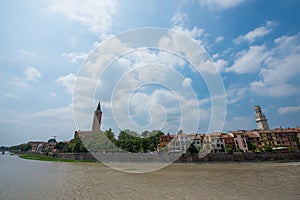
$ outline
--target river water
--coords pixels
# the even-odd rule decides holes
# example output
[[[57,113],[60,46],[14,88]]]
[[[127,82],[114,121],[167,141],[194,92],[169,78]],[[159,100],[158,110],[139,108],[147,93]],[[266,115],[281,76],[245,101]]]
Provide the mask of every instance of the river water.
[[[174,164],[157,171],[149,173],[127,173],[114,170],[107,167],[99,163],[69,163],[26,160],[14,155],[5,154],[0,156],[0,200],[11,199],[212,199],[257,199],[300,199],[300,163],[253,163],[231,164]]]

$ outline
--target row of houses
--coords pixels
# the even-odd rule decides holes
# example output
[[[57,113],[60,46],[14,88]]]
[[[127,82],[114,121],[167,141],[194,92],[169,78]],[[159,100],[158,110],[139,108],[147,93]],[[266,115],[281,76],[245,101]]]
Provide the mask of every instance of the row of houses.
[[[55,148],[57,143],[56,141],[42,142],[44,141],[31,141],[27,143],[31,145],[31,147],[30,151],[33,152],[40,152],[38,153],[47,152],[56,152],[59,150]]]
[[[231,131],[227,133],[196,134],[177,134],[175,135],[167,134],[160,137],[160,148],[167,148],[171,152],[186,152],[190,145],[193,144],[196,148],[202,152],[209,153],[243,152],[260,152],[270,150],[299,151],[300,131],[300,127],[295,128],[279,128],[271,130],[261,130],[257,129],[248,131],[246,130]]]

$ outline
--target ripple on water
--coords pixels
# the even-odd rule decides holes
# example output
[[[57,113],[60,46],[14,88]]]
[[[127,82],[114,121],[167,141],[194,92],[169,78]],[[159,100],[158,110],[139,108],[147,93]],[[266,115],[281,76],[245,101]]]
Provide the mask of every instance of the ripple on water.
[[[298,199],[300,195],[299,185],[300,163],[254,163],[232,164],[174,164],[160,170],[149,173],[127,173],[113,170],[99,163],[71,163],[53,162],[33,161],[20,159],[16,156],[0,156],[0,199],[165,199],[257,199]],[[137,170],[131,166],[125,169],[132,171]],[[121,167],[128,167],[124,165]]]

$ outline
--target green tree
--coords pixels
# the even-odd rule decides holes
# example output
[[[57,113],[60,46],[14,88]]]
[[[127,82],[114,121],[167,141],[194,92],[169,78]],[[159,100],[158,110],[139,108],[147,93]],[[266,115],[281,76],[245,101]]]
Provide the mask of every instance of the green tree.
[[[289,146],[288,149],[290,152],[295,152],[295,150],[293,146]]]
[[[248,146],[248,149],[251,151],[255,151],[256,150],[256,146],[252,143],[251,142]]]
[[[57,144],[56,142],[55,149],[57,149],[61,152],[65,153],[70,151],[69,144],[65,142],[58,142]]]
[[[52,138],[48,140],[48,143],[57,143],[56,139]]]
[[[115,139],[114,132],[113,134],[111,127],[110,129],[105,131],[104,133],[109,140],[113,142]]]
[[[79,136],[77,134],[70,142],[70,148],[71,152],[76,153],[88,152],[87,151],[87,150],[84,145]]]
[[[15,150],[28,151],[32,149],[32,147],[30,143],[24,143],[26,144],[21,144],[13,146],[10,147],[10,150]]]
[[[233,151],[231,147],[227,144],[226,143],[225,149],[227,153],[233,153]]]
[[[191,154],[191,155],[199,153],[199,151],[197,147],[196,147],[192,142],[187,150],[187,152]]]
[[[141,133],[141,136],[145,138],[148,137],[149,133],[149,131],[145,131]]]
[[[264,151],[267,152],[272,152],[273,150],[271,146],[269,145],[265,145],[264,147]]]

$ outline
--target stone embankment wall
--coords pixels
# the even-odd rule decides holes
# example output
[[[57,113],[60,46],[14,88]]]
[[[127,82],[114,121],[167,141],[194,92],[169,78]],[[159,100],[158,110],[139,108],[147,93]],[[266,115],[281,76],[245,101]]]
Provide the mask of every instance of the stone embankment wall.
[[[209,154],[205,156],[204,157],[200,155],[186,156],[187,155],[180,157],[177,161],[176,159],[176,163],[186,163],[209,162],[259,162],[263,161],[280,162],[285,162],[300,161],[300,152],[290,152],[288,153],[251,153],[231,154],[223,153],[213,154]],[[55,155],[55,157],[67,159],[78,160],[97,160],[91,154],[87,153],[59,153]],[[116,160],[121,161],[119,160],[129,161],[133,158],[131,156],[130,158],[125,155],[120,156],[120,154]],[[137,160],[132,160],[137,162],[141,159],[135,159]]]
[[[83,160],[96,161],[96,159],[89,153],[56,153],[58,154],[54,154],[54,157],[66,159],[73,160]]]
[[[184,156],[178,159],[176,162],[182,163],[187,162],[259,162],[264,161],[281,162],[285,162],[300,161],[300,152],[289,152],[287,153],[251,153],[231,154],[223,153],[213,154],[209,154],[202,158],[201,157],[200,159],[198,155],[188,156]]]
[[[184,155],[178,158],[175,162],[178,163],[185,163],[218,162],[259,162],[263,161],[278,162],[287,162],[300,161],[300,151],[298,152],[284,152],[268,153],[239,153],[241,154],[236,153],[232,154],[224,153],[220,153],[204,155],[200,155],[196,154],[191,156]],[[114,159],[110,159],[115,156],[115,161],[120,162],[124,161],[125,162],[131,161],[135,162],[152,161],[158,161],[162,160],[167,161],[167,158],[161,159],[160,155],[139,154],[129,155],[131,156],[125,154],[121,155],[107,155],[110,161],[114,161]],[[87,160],[98,161],[95,157],[89,153],[57,153],[48,156],[73,160]],[[12,153],[21,154],[27,152],[15,151],[11,151]],[[174,160],[174,156],[170,155],[170,160]],[[106,157],[101,157],[104,162]],[[35,152],[29,152],[39,154],[41,153]]]

